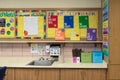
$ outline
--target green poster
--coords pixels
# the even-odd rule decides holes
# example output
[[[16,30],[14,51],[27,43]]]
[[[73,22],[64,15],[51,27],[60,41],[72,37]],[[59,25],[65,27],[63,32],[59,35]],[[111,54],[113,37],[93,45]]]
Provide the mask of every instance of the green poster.
[[[88,16],[79,16],[79,27],[82,28],[88,28],[89,24],[89,20]]]
[[[108,49],[109,48],[103,48],[103,50],[104,56],[108,57],[109,56]]]

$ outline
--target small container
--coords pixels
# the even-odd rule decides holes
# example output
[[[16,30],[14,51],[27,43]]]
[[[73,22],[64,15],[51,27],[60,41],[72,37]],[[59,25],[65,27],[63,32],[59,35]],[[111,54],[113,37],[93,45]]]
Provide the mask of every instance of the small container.
[[[82,49],[79,49],[78,53],[79,59],[79,64],[81,61],[81,55]]]
[[[92,51],[92,58],[93,56],[92,62],[95,63],[102,63],[103,61],[103,55],[102,51]]]
[[[73,63],[77,63],[77,59],[76,50],[74,49],[72,49],[72,53],[73,59]]]
[[[86,54],[86,52],[82,52],[81,55],[81,62],[84,63],[92,63],[92,53],[91,52],[87,52]]]
[[[79,49],[76,49],[77,59],[77,63],[80,63],[80,53]]]
[[[73,63],[77,63],[77,57],[73,57]]]
[[[80,57],[76,57],[76,63],[80,63]]]

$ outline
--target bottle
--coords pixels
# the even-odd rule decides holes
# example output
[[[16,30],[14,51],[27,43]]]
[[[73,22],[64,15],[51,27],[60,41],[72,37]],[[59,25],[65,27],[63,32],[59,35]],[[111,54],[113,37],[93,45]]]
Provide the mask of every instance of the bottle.
[[[76,52],[77,52],[77,63],[80,63],[80,50],[78,48]]]
[[[80,61],[81,63],[81,57],[82,49],[79,49],[79,53]]]
[[[73,63],[77,63],[76,51],[76,49],[72,49],[72,53],[73,59]]]

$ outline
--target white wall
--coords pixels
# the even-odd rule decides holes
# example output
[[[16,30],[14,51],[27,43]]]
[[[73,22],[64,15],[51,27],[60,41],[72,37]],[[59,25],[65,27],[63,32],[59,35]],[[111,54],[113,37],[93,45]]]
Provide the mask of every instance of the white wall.
[[[101,0],[0,0],[0,8],[100,8],[101,6]]]

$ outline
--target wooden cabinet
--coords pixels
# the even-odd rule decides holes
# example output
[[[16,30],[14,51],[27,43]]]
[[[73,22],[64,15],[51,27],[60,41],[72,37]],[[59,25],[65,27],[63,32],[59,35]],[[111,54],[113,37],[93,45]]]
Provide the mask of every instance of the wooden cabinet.
[[[30,69],[24,68],[20,69],[22,68],[18,69],[19,68],[15,69],[14,77],[15,79],[13,80],[37,80],[38,73],[37,69]]]
[[[78,80],[83,79],[84,76],[81,74],[83,74],[83,70],[75,69],[61,69],[61,79],[59,80]]]
[[[59,80],[59,69],[31,69],[33,68],[29,69],[27,68],[24,68],[20,69],[15,69],[15,75],[14,73],[15,77],[14,76],[15,80]]]
[[[42,68],[17,68],[13,69],[7,69],[5,80],[107,80],[106,77],[107,73],[106,75],[106,69],[55,69],[49,68],[51,69],[45,68],[46,69]]]
[[[38,69],[38,80],[59,80],[59,76],[60,78],[59,73],[59,69]]]
[[[14,77],[14,68],[7,68],[6,73],[5,80],[15,80]]]
[[[110,65],[109,70],[109,76],[108,74],[109,78],[110,79],[114,79],[118,80],[119,79],[120,80],[120,65]]]
[[[109,22],[110,26],[109,24],[110,28],[110,34],[109,32],[110,36],[109,38],[110,50],[109,48],[110,52],[110,64],[120,64],[120,56],[119,58],[120,52],[120,36],[119,38],[120,34],[120,7],[119,9],[120,5],[120,0],[109,0]]]
[[[120,34],[120,7],[119,9],[120,5],[120,0],[109,0],[109,22],[110,30],[109,34],[110,34],[109,40],[110,50],[109,48],[110,52],[110,59],[109,57],[110,60],[108,68],[108,80],[120,80],[120,36],[119,38]]]
[[[102,69],[61,69],[61,73],[60,76],[61,76],[60,80],[106,80],[106,70]]]

